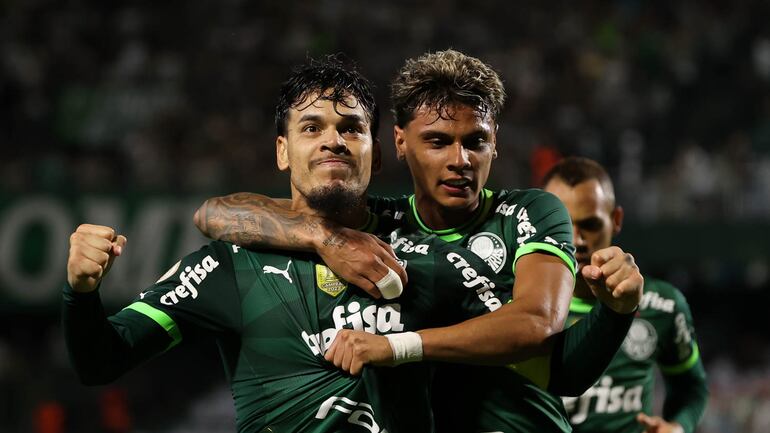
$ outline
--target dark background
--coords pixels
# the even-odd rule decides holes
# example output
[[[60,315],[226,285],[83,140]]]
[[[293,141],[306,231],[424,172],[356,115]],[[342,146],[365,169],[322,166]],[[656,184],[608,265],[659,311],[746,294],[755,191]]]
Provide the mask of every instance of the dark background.
[[[510,98],[499,121],[498,152],[489,185],[499,188],[538,186],[539,176],[561,155],[584,155],[608,166],[627,217],[618,244],[633,252],[645,273],[667,279],[684,291],[693,310],[701,349],[709,374],[712,398],[700,432],[770,432],[770,338],[767,323],[770,292],[770,7],[767,1],[726,2],[710,1],[457,2],[443,1],[407,2],[304,1],[130,2],[7,0],[0,2],[0,430],[4,432],[230,432],[232,428],[232,405],[214,347],[183,348],[155,360],[106,389],[79,386],[68,364],[58,325],[58,293],[64,274],[68,234],[82,221],[112,225],[129,236],[129,245],[103,288],[105,302],[118,309],[184,254],[203,242],[192,227],[191,214],[205,197],[242,190],[287,194],[287,178],[275,170],[273,112],[278,87],[293,66],[312,56],[344,51],[376,85],[383,112],[381,134],[386,164],[372,186],[377,193],[400,194],[412,188],[406,168],[394,160],[387,84],[407,57],[452,47],[490,63],[502,76]]]

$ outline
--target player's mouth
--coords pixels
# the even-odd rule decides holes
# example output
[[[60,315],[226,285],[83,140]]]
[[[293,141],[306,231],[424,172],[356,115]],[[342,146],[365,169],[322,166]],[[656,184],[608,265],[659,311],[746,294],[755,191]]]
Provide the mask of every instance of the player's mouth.
[[[335,157],[333,158],[325,158],[314,161],[315,165],[323,167],[334,168],[344,168],[352,166],[352,164],[350,160],[343,158]]]
[[[444,179],[439,182],[441,188],[451,195],[464,195],[471,191],[473,183],[469,178],[465,177],[455,177],[457,178]]]

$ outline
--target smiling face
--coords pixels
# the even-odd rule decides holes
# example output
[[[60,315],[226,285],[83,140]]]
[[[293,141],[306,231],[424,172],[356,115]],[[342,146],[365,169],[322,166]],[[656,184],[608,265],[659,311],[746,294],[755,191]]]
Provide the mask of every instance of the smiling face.
[[[545,185],[544,189],[556,195],[564,204],[573,222],[573,239],[576,250],[575,256],[580,268],[590,263],[591,255],[598,250],[611,246],[613,236],[619,233],[622,225],[623,213],[622,208],[614,205],[614,199],[605,191],[598,179],[589,179],[571,186],[558,177],[554,177]]]
[[[365,196],[373,168],[377,169],[379,165],[379,145],[372,137],[370,121],[364,108],[351,96],[346,97],[343,103],[337,103],[316,94],[311,95],[300,105],[291,107],[288,113],[285,135],[279,135],[276,141],[277,163],[280,170],[290,170],[292,197],[295,208],[310,208],[327,213],[337,213],[360,205]]]
[[[464,105],[452,105],[441,117],[433,110],[424,106],[417,109],[412,120],[402,128],[395,126],[395,141],[398,157],[407,161],[413,178],[416,202],[421,217],[432,229],[441,229],[459,226],[478,206],[480,192],[488,178],[492,160],[496,157],[495,142],[496,125],[490,115],[482,116],[471,107]]]

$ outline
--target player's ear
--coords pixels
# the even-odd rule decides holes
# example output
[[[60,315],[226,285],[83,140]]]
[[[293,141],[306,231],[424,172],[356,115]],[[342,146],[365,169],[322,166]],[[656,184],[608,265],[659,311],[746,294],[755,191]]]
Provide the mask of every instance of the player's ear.
[[[285,137],[279,135],[276,139],[276,159],[278,168],[282,171],[286,171],[289,167],[288,149],[288,145],[287,141]]]
[[[371,170],[373,174],[377,174],[381,172],[382,166],[382,160],[381,147],[380,142],[378,138],[374,138],[373,142],[372,151],[372,166]]]
[[[613,210],[611,215],[612,219],[613,229],[613,236],[617,236],[620,232],[622,227],[624,215],[624,209],[620,206],[616,206]]]
[[[394,139],[396,151],[397,159],[400,161],[404,161],[406,152],[406,134],[404,130],[397,125],[394,125]]]

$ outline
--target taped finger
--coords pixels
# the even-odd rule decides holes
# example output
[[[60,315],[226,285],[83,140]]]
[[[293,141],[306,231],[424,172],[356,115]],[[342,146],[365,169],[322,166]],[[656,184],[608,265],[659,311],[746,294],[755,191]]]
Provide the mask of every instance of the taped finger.
[[[400,278],[392,268],[388,268],[388,273],[381,279],[375,283],[385,299],[393,299],[399,297],[403,291],[403,286]]]

